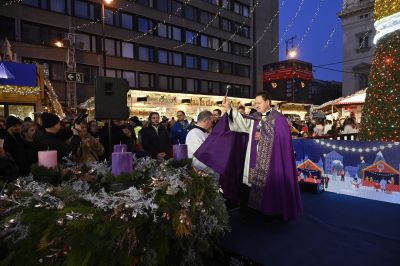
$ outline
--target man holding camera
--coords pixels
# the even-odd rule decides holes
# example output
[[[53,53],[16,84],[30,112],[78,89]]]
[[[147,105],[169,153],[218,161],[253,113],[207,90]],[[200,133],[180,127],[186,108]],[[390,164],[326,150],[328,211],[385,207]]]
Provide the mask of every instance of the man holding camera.
[[[51,113],[44,112],[41,116],[42,125],[44,132],[38,139],[38,146],[39,150],[57,150],[58,161],[61,161],[62,157],[67,156],[71,153],[75,153],[80,144],[81,140],[79,134],[80,128],[80,124],[75,124],[70,128],[73,134],[70,140],[67,144],[62,137],[58,134],[61,128],[60,119],[55,115]]]

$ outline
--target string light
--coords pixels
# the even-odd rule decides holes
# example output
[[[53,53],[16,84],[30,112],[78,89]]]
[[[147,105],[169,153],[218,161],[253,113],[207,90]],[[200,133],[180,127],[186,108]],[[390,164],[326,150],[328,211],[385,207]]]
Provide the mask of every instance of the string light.
[[[325,146],[334,150],[344,151],[349,152],[347,151],[362,153],[366,152],[367,153],[371,152],[375,153],[379,151],[384,151],[382,150],[394,148],[400,145],[400,142],[396,142],[385,144],[381,144],[378,146],[367,147],[359,148],[343,145],[336,144],[332,144],[328,141],[318,140],[314,140],[314,142],[320,145]]]
[[[59,118],[63,118],[66,116],[59,101],[58,100],[58,96],[57,96],[53,87],[53,86],[50,81],[46,79],[45,82],[45,84],[48,90],[46,90],[46,93],[50,101],[51,105],[51,106]]]
[[[264,29],[260,37],[254,43],[245,53],[246,54],[250,53],[254,48],[254,47],[258,45],[258,44],[264,37],[267,31],[268,31],[272,24],[274,20],[278,15],[280,13],[280,9],[285,5],[286,1],[282,1],[281,4],[280,8],[277,11],[273,16],[270,21]]]
[[[334,34],[336,31],[337,26],[341,23],[339,23],[340,21],[340,19],[338,19],[335,24],[334,28],[333,29],[329,35],[328,39],[323,48],[322,51],[325,51],[329,45],[334,35]]]
[[[183,47],[187,45],[185,44],[191,43],[196,38],[210,26],[214,21],[221,13],[221,12],[225,10],[227,5],[229,4],[229,1],[227,1],[222,7],[218,9],[218,11],[212,19],[207,23],[205,27],[199,31],[194,35],[192,37],[189,41],[186,40],[181,44],[174,47],[172,48],[174,49],[178,49]]]
[[[8,7],[12,5],[21,3],[23,1],[21,0],[12,0],[14,1],[10,1],[2,4],[1,7]]]
[[[321,8],[325,1],[326,0],[320,0],[319,4],[309,24],[307,29],[303,35],[300,41],[297,45],[297,49],[299,49],[303,43],[305,39],[311,30],[312,27],[315,21],[319,14]]]
[[[30,87],[22,86],[4,85],[0,85],[0,94],[12,94],[24,96],[33,95],[39,95],[40,93],[40,88],[38,87]]]
[[[242,21],[240,26],[236,28],[236,29],[232,35],[226,40],[216,49],[214,50],[218,51],[222,49],[222,47],[223,47],[228,44],[228,42],[232,40],[237,34],[238,32],[242,30],[243,27],[247,21],[252,15],[259,4],[263,2],[263,0],[259,1],[257,1],[252,7],[249,12],[249,16],[248,16]]]
[[[299,5],[294,17],[293,17],[291,21],[286,27],[284,33],[277,44],[271,51],[271,53],[275,52],[275,51],[279,46],[281,44],[290,28],[293,26],[294,22],[302,9],[302,8],[304,4],[305,0],[302,0]]]

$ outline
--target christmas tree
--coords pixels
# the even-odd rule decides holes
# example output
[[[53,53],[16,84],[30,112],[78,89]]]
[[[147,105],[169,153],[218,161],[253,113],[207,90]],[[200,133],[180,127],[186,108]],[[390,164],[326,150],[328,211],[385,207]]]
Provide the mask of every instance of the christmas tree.
[[[362,115],[362,127],[359,136],[360,139],[365,140],[390,141],[398,141],[400,138],[400,0],[375,0],[375,25],[377,32],[373,42],[377,44],[375,54],[370,74],[367,95]]]

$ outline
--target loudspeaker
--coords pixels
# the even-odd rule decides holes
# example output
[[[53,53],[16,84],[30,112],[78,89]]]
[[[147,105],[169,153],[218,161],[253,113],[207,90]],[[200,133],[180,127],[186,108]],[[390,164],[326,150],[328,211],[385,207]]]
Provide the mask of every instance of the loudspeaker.
[[[129,116],[129,109],[127,106],[127,102],[128,82],[126,79],[107,77],[97,77],[95,84],[95,118],[99,120],[104,119],[127,120]]]

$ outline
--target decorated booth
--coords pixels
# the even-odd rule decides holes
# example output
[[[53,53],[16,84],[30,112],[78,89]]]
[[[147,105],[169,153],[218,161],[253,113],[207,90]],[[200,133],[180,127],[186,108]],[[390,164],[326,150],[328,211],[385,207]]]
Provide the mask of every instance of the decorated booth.
[[[50,81],[44,79],[43,66],[38,64],[25,64],[8,61],[0,61],[0,116],[14,115],[22,119],[26,117],[31,117],[33,120],[35,112],[48,111],[55,112],[58,116],[63,117],[64,115],[62,108],[55,93]]]

